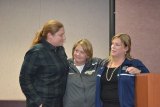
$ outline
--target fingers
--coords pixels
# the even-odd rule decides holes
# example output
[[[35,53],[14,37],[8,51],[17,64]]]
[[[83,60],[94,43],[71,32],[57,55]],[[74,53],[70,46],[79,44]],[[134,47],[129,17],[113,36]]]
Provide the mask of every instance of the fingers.
[[[126,73],[127,72],[131,74],[139,74],[141,71],[138,69],[134,67],[129,67],[126,69]]]

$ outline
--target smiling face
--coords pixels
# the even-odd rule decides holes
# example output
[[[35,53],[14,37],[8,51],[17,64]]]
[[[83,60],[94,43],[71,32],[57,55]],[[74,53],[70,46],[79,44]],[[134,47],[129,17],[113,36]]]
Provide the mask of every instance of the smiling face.
[[[87,61],[92,59],[93,54],[93,50],[92,45],[89,40],[85,39],[82,39],[80,40],[74,44],[74,45],[72,49],[72,56],[74,60],[74,64],[80,66],[80,65],[84,65]]]
[[[114,38],[112,41],[111,48],[111,52],[110,53],[112,57],[125,57],[125,55],[128,49],[128,47],[124,45],[124,44],[121,40],[120,38]]]
[[[87,55],[83,49],[81,45],[77,45],[77,46],[74,50],[73,54],[74,62],[76,65],[84,65],[88,57]]]

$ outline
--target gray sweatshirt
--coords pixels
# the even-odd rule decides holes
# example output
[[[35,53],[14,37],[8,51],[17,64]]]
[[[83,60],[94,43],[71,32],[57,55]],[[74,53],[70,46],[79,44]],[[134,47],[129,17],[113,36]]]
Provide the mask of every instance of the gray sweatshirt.
[[[84,67],[81,73],[80,73],[76,67],[73,62],[73,59],[69,59],[69,63],[70,65],[68,77],[67,82],[66,90],[64,98],[64,102],[63,107],[95,107],[95,99],[96,81],[96,76],[98,69],[102,64],[102,60],[98,58],[93,58],[93,59],[87,62]]]

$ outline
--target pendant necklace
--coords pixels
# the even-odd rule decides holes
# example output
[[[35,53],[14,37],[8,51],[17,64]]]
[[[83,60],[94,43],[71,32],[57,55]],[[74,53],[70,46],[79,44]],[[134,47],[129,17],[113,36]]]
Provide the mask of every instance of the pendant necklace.
[[[106,77],[107,81],[110,81],[112,78],[114,73],[118,67],[114,68],[114,70],[112,72],[110,77],[108,77],[108,72],[110,68],[110,67],[112,64],[111,62],[110,66],[108,66],[106,73]]]

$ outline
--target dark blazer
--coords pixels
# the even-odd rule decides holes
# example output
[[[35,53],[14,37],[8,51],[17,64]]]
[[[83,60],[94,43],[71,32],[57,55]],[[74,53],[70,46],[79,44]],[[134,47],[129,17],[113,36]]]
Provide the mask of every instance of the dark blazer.
[[[26,97],[27,101],[27,107],[36,107],[40,105],[41,104],[45,103],[46,100],[50,100],[56,98],[62,98],[64,94],[65,90],[67,77],[69,66],[67,59],[67,57],[63,47],[54,47],[45,40],[42,40],[40,43],[32,47],[26,54],[24,58],[23,64],[21,68],[20,75],[19,80],[20,78],[20,85],[22,90]]]

